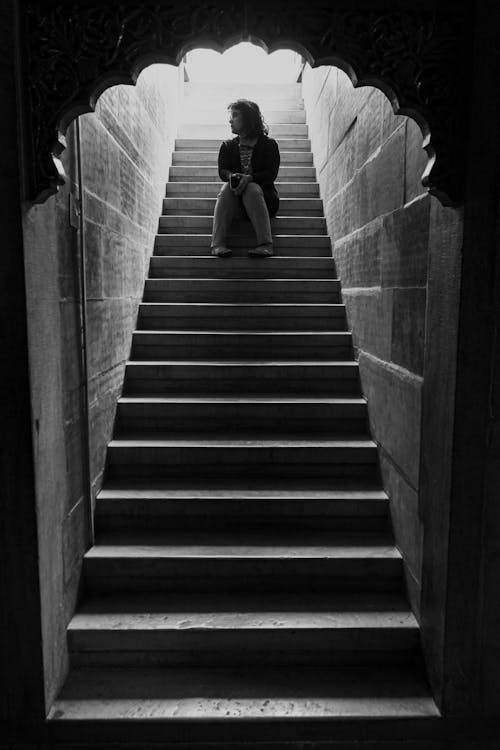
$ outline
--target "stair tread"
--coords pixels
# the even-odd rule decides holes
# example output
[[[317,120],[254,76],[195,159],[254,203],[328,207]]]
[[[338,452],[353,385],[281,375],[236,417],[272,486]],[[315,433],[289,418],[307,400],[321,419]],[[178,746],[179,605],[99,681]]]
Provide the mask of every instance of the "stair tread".
[[[275,358],[273,360],[253,359],[249,362],[248,360],[214,360],[210,359],[190,360],[161,360],[157,359],[153,360],[129,360],[126,366],[135,366],[139,367],[148,366],[172,365],[203,366],[238,367],[267,367],[274,366],[278,367],[289,366],[316,366],[322,368],[330,366],[347,367],[358,367],[358,362],[354,360],[292,360],[288,359],[284,360],[279,360]]]
[[[326,338],[334,338],[350,336],[351,331],[314,331],[306,330],[294,331],[287,330],[283,331],[270,329],[265,331],[259,330],[231,329],[232,330],[222,329],[203,329],[199,330],[195,329],[135,329],[133,332],[134,336],[146,337],[152,335],[158,336],[175,335],[183,336],[188,335],[200,335],[204,336],[215,335],[224,337],[237,335],[258,337],[273,336],[308,336],[312,337],[319,336]]]
[[[296,448],[300,447],[309,448],[376,448],[376,442],[363,436],[356,437],[352,436],[347,440],[344,436],[337,439],[320,435],[308,436],[301,435],[291,436],[287,434],[281,436],[275,435],[271,438],[261,438],[261,431],[253,434],[239,435],[235,437],[215,434],[209,438],[205,433],[199,436],[191,433],[189,438],[185,438],[162,436],[156,432],[149,434],[141,433],[134,437],[130,436],[111,440],[109,444],[110,448],[151,447],[176,447],[253,448],[282,448],[289,447]]]
[[[87,560],[124,558],[135,559],[157,558],[166,559],[176,558],[261,559],[329,559],[350,560],[401,559],[400,553],[386,534],[371,534],[368,538],[362,532],[355,535],[337,532],[322,532],[305,530],[300,534],[292,531],[279,533],[259,530],[258,534],[248,532],[198,531],[145,531],[136,532],[108,532],[84,555]]]
[[[242,396],[234,396],[215,394],[211,396],[206,395],[196,396],[173,396],[169,395],[123,396],[119,398],[119,403],[125,404],[132,403],[142,403],[146,404],[153,403],[223,403],[238,404],[242,403],[261,404],[346,404],[366,405],[366,399],[362,397],[347,398],[343,397],[325,397],[273,395],[266,396],[261,394]]]
[[[239,256],[234,255],[223,259],[213,256],[208,252],[203,254],[187,256],[186,255],[152,256],[151,260],[166,259],[182,259],[186,265],[191,265],[196,261],[209,259],[214,265],[223,263],[225,265],[237,262],[240,266],[244,263],[248,265],[259,266],[273,264],[277,261],[281,265],[289,264],[293,267],[302,262],[302,264],[308,263],[312,260],[317,265],[319,261],[323,264],[327,263],[331,265],[335,262],[333,256],[312,256],[308,255],[300,256],[292,255],[288,256],[284,255],[276,255],[262,259],[257,257],[250,257],[245,255]],[[211,235],[174,235],[177,237],[182,236],[187,238],[202,237],[206,240],[209,246]],[[301,238],[297,235],[287,235],[288,238],[296,240]],[[316,236],[313,235],[302,236],[310,240]],[[317,235],[320,239],[325,240],[325,235]],[[337,280],[336,277],[332,277],[328,280]],[[169,235],[157,235],[160,237],[165,237]],[[285,276],[282,280],[289,280]],[[314,277],[308,277],[308,281]]]
[[[298,214],[290,215],[284,215],[276,214],[271,220],[277,219],[290,222],[291,221],[303,220],[309,223],[316,224],[325,222],[325,217],[302,215]],[[179,213],[180,214],[160,214],[160,218],[172,220],[173,219],[213,219],[214,215],[213,213],[207,214],[191,214],[187,215]],[[246,219],[242,219],[239,221],[247,221]]]
[[[156,307],[178,307],[182,308],[193,307],[197,309],[202,308],[213,308],[217,309],[229,307],[230,308],[255,308],[259,309],[266,308],[282,308],[286,309],[293,308],[298,308],[307,310],[320,308],[324,308],[336,310],[345,310],[345,305],[341,303],[308,303],[286,302],[140,302],[141,306]]]
[[[69,626],[69,631],[86,630],[158,630],[253,629],[375,629],[419,629],[416,620],[404,598],[384,593],[377,595],[344,595],[332,597],[335,601],[331,604],[328,597],[318,595],[268,594],[226,595],[222,594],[200,594],[159,596],[143,594],[129,594],[113,597],[91,596],[81,603]]]
[[[328,235],[322,234],[287,234],[282,232],[280,233],[273,233],[273,239],[275,240],[292,238],[295,240],[301,239],[311,241],[318,238],[324,241],[329,238]],[[209,242],[212,235],[207,233],[197,232],[199,233],[166,232],[162,232],[157,235],[161,237],[166,237],[170,236],[179,237],[194,238],[192,237],[205,238]],[[233,237],[240,236],[246,236],[247,234],[240,233],[239,235],[237,233],[229,235]],[[262,258],[254,258],[254,260],[262,262]],[[272,258],[265,258],[266,263]],[[250,237],[250,226],[248,234]],[[225,263],[228,259],[224,259]]]
[[[170,499],[198,498],[203,499],[231,498],[240,499],[263,499],[338,500],[342,499],[361,500],[380,500],[387,504],[388,498],[387,493],[379,486],[366,480],[348,480],[344,479],[328,480],[321,478],[302,480],[298,478],[292,480],[272,478],[252,478],[238,479],[222,477],[208,481],[191,477],[166,479],[161,481],[133,482],[107,481],[98,494],[98,499],[147,498]]]
[[[273,277],[267,278],[263,277],[254,279],[245,277],[234,277],[230,278],[213,276],[215,277],[177,277],[173,279],[169,277],[161,277],[147,278],[147,283],[152,282],[156,284],[163,282],[172,282],[176,283],[181,282],[200,282],[205,283],[222,282],[226,283],[241,282],[247,284],[251,282],[273,284],[273,285],[291,282],[291,284],[318,283],[339,284],[340,280],[336,278],[323,279],[321,278],[285,278]],[[188,256],[195,261],[197,257],[208,257],[206,256]],[[174,257],[187,257],[185,256],[167,256],[171,258]]]
[[[439,717],[439,712],[424,681],[409,668],[331,669],[241,667],[235,668],[187,668],[171,667],[166,669],[111,669],[73,670],[48,716],[49,721],[59,722],[80,720],[111,719],[127,721],[197,719],[239,720],[252,719],[258,721],[283,718],[289,721],[300,719],[344,719]]]

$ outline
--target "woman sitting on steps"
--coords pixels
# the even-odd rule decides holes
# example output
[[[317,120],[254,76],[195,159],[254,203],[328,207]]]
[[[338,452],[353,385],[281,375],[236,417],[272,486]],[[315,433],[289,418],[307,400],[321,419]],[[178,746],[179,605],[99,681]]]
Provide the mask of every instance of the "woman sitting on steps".
[[[257,247],[248,251],[251,256],[273,256],[273,250],[270,219],[276,215],[279,204],[279,198],[274,182],[278,174],[280,162],[279,148],[275,140],[268,137],[268,130],[258,105],[250,100],[240,99],[229,105],[231,131],[236,134],[236,138],[222,142],[218,159],[219,177],[225,182],[217,197],[214,216],[211,250],[212,255],[221,256],[230,256],[233,251],[226,246],[227,236],[233,218],[247,215],[253,225],[257,238]]]

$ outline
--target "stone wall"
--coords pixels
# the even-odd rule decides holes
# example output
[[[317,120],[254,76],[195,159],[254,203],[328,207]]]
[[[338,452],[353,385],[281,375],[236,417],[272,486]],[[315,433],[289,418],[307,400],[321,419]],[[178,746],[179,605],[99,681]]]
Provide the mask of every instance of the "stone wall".
[[[28,301],[28,327],[36,473],[37,504],[42,592],[46,701],[51,702],[67,667],[66,628],[78,594],[82,556],[89,544],[89,518],[84,397],[85,370],[83,366],[79,293],[81,242],[78,217],[70,201],[78,200],[77,124],[70,125],[63,161],[68,178],[66,185],[42,206],[25,206],[24,231]],[[99,100],[96,112],[80,117],[87,297],[88,383],[90,406],[90,478],[94,495],[102,480],[106,447],[112,432],[117,397],[120,390],[148,262],[152,251],[176,129],[183,80],[182,69],[156,65],[143,71],[136,86],[117,86],[105,92]]]
[[[419,499],[422,432],[422,399],[426,342],[426,311],[428,303],[427,273],[429,256],[431,212],[435,228],[444,223],[453,225],[453,257],[458,257],[460,248],[460,215],[446,210],[421,187],[421,176],[427,164],[420,128],[409,118],[395,115],[388,99],[380,90],[370,87],[354,89],[348,75],[330,65],[314,69],[306,66],[303,77],[303,91],[317,172],[336,264],[360,370],[364,394],[368,399],[372,436],[377,441],[384,484],[389,493],[396,540],[404,556],[408,587],[414,610],[419,613],[422,572],[423,526]],[[456,322],[454,318],[446,331],[451,343],[456,333]],[[443,280],[447,269],[440,268],[443,277],[433,281],[439,285]]]
[[[135,327],[138,305],[143,293],[144,280],[156,233],[177,127],[177,104],[183,82],[176,67],[156,65],[143,72],[137,87],[119,86],[105,92],[98,103],[96,114],[82,117],[82,147],[85,229],[87,261],[87,295],[89,384],[91,413],[92,478],[99,487],[101,482],[107,444],[111,436],[117,399],[121,392],[125,362],[129,357],[132,331]]]

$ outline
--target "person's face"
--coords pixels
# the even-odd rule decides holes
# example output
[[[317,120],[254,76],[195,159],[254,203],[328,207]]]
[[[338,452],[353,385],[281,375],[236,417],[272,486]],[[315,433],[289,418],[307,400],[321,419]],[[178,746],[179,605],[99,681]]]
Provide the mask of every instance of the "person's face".
[[[243,116],[241,112],[236,109],[231,109],[230,112],[229,122],[232,132],[238,135],[243,135],[245,129]]]

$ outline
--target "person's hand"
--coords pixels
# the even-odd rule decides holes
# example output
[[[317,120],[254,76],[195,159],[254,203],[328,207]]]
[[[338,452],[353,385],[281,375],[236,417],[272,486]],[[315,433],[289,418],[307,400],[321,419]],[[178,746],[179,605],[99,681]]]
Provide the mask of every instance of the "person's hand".
[[[252,175],[242,174],[241,177],[240,182],[237,188],[233,191],[236,196],[242,195],[246,189],[247,185],[252,181]]]
[[[230,178],[234,176],[240,178],[240,182],[244,175],[241,173],[231,173]],[[231,191],[236,195],[237,193],[237,189],[239,188],[234,188],[230,187]]]

